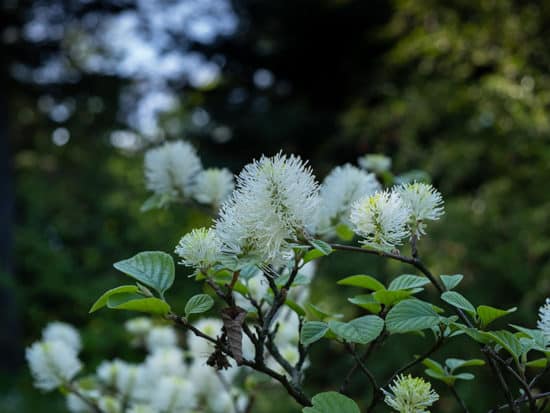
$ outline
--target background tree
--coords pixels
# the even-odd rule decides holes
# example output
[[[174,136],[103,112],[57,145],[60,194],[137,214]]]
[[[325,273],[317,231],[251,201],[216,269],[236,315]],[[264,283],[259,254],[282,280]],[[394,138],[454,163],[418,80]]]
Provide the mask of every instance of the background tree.
[[[109,264],[143,249],[171,250],[186,229],[210,219],[197,211],[174,207],[154,216],[138,212],[145,197],[139,152],[160,134],[168,138],[185,136],[196,143],[206,163],[227,166],[236,172],[251,158],[283,149],[309,158],[319,175],[366,152],[382,152],[392,156],[397,173],[422,164],[447,200],[447,218],[435,228],[426,248],[438,256],[436,272],[463,271],[470,298],[482,296],[499,307],[520,306],[517,319],[529,320],[550,290],[549,200],[544,190],[549,173],[548,70],[550,55],[545,44],[550,18],[550,9],[540,2],[498,1],[405,2],[324,1],[292,2],[233,1],[222,13],[212,1],[204,13],[235,17],[234,23],[208,39],[188,30],[174,33],[164,48],[195,56],[203,65],[215,64],[218,74],[205,79],[187,70],[163,81],[161,91],[177,96],[174,104],[154,116],[153,135],[139,120],[150,119],[140,108],[145,77],[106,69],[91,70],[85,58],[106,50],[77,48],[96,36],[106,16],[121,16],[127,12],[143,13],[143,2],[74,2],[48,1],[6,2],[2,7],[2,40],[5,59],[4,73],[16,185],[16,206],[14,271],[18,307],[27,344],[47,321],[71,314],[67,322],[90,326],[85,337],[90,353],[115,354],[120,341],[104,342],[102,336],[111,324],[111,316],[89,320],[86,311],[91,301],[110,284],[114,274]],[[339,300],[325,295],[332,284],[323,284],[322,278],[366,268],[385,277],[400,269],[369,259],[339,261],[330,257],[318,276],[320,293],[328,308]],[[28,376],[24,371],[16,385],[7,377],[0,410],[23,411],[46,400],[40,396],[28,396]],[[317,387],[333,385],[323,371],[311,371]],[[382,371],[400,361],[397,353],[394,361],[381,360],[374,369]],[[326,357],[337,348],[319,347],[317,357]],[[489,400],[492,390],[475,388],[469,398],[485,393]],[[351,385],[353,395],[362,392],[359,380]],[[3,236],[4,254],[9,251],[8,235]],[[2,204],[10,204],[3,191]],[[335,366],[344,372],[349,366]]]

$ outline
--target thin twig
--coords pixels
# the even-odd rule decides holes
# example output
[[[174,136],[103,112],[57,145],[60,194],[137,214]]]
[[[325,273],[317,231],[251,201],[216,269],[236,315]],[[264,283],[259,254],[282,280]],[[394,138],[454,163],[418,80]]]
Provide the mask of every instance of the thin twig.
[[[195,335],[213,343],[216,344],[218,343],[218,340],[204,333],[192,325],[188,321],[185,317],[181,317],[173,313],[169,313],[166,318],[174,323],[192,331]]]
[[[337,250],[359,252],[372,255],[376,255],[396,260],[413,266],[423,273],[431,282],[440,294],[448,290],[444,285],[439,283],[435,276],[431,273],[418,257],[409,257],[403,256],[398,253],[387,252],[371,250],[359,247],[339,244],[331,244],[332,248]],[[512,407],[514,411],[519,411],[513,408],[513,399],[508,385],[502,376],[502,372],[495,360],[497,356],[494,350],[487,346],[482,346],[482,351],[489,362],[492,370],[497,377],[508,402]],[[460,308],[452,307],[459,317],[468,327],[473,328],[473,324]],[[526,390],[526,394],[530,397],[530,391],[529,386],[525,387],[525,382],[518,376],[514,376],[516,379],[519,378],[520,385]],[[531,407],[531,412],[535,412]],[[514,371],[510,367],[509,370]]]
[[[508,404],[507,405],[511,408],[513,412],[517,412],[519,413],[519,409],[516,404],[514,400],[508,385],[503,375],[502,376],[502,371],[498,367],[497,362],[491,357],[487,353],[485,355],[488,361],[490,367],[493,372],[497,377],[505,394],[506,399]]]
[[[537,400],[546,399],[550,398],[550,392],[544,392],[546,393],[541,393],[532,396],[534,400]],[[488,413],[494,413],[500,410],[504,410],[510,407],[510,404],[505,404],[500,406],[499,406],[489,411]],[[516,404],[521,404],[529,402],[528,398],[524,396],[513,401],[515,405]]]
[[[86,396],[82,394],[78,388],[73,382],[70,382],[66,384],[68,390],[72,393],[82,401],[88,406],[89,406],[92,411],[96,413],[103,413],[103,411],[93,400]]]
[[[237,413],[245,413],[240,411],[238,404],[238,399],[231,391],[231,385],[228,381],[225,376],[223,376],[217,369],[216,371],[216,375],[220,381],[225,391],[230,397],[233,406],[233,410]]]
[[[430,349],[418,357],[408,363],[396,371],[388,380],[384,386],[385,387],[392,383],[395,378],[423,361],[438,350],[440,348],[444,341],[443,339],[438,339]]]
[[[355,350],[353,346],[349,343],[345,343],[346,348],[348,351],[354,358],[358,366],[362,370],[369,380],[371,384],[373,391],[373,400],[375,397],[376,393],[380,392],[380,388],[375,377],[362,361]]]
[[[443,339],[438,339],[430,349],[422,355],[411,361],[396,371],[388,380],[383,387],[388,387],[389,383],[390,385],[396,377],[408,370],[417,364],[421,362],[432,354],[439,349],[443,342]],[[368,411],[371,411],[378,403],[381,400],[382,392],[379,392],[374,394],[373,398],[369,406]]]
[[[493,356],[495,360],[502,364],[505,369],[519,382],[521,387],[522,387],[529,402],[529,406],[531,411],[536,413],[536,405],[530,390],[530,386],[513,368],[506,363],[506,361],[501,358],[495,353]]]
[[[546,367],[539,373],[533,377],[529,384],[529,388],[533,388],[533,387],[537,382],[539,379],[543,377],[546,373],[550,372],[550,362],[548,362]]]
[[[388,335],[387,331],[384,329],[382,333],[375,340],[370,343],[365,352],[361,358],[361,362],[365,363],[370,356],[374,350],[376,346],[384,342],[384,341]],[[347,389],[354,374],[359,367],[358,363],[355,363],[346,375],[340,387],[339,392],[343,394],[348,395]],[[384,319],[384,314],[380,312],[380,317]]]
[[[246,359],[242,360],[241,365],[247,366],[255,370],[266,374],[282,384],[292,398],[293,397],[301,406],[311,406],[311,401],[297,384],[289,382],[286,376],[278,373],[267,366],[266,366],[263,359],[253,361]],[[234,359],[231,351],[225,344],[218,339],[212,337],[202,332],[193,326],[184,318],[171,313],[167,315],[167,318],[177,324],[189,330],[194,334],[217,345],[222,350],[224,354]],[[98,413],[103,413],[99,411]]]
[[[457,402],[460,406],[462,409],[464,413],[469,413],[469,410],[463,399],[460,396],[454,387],[455,386],[450,386],[450,390]]]
[[[307,357],[307,353],[309,346],[305,346],[301,341],[302,340],[298,340],[298,345],[299,359],[295,366],[295,367],[299,372],[302,368],[304,363]],[[304,323],[303,317],[299,317],[299,331],[301,331],[303,327],[303,321]]]

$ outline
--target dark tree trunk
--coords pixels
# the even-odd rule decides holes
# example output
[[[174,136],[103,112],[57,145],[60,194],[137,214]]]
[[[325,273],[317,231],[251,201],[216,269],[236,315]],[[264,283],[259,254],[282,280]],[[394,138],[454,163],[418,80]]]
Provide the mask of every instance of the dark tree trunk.
[[[13,234],[14,212],[14,176],[12,166],[12,157],[10,140],[8,134],[8,109],[6,92],[8,87],[5,71],[1,80],[3,93],[0,93],[0,369],[9,372],[16,370],[20,365],[22,361],[21,330],[16,303],[15,290],[15,280],[13,272]]]

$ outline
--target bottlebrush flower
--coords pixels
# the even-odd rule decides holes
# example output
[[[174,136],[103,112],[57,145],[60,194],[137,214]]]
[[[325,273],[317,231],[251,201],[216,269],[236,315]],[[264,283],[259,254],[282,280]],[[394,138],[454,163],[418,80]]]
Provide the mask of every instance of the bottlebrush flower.
[[[149,351],[152,352],[162,348],[173,347],[177,346],[178,340],[176,333],[172,327],[168,326],[158,326],[152,328],[149,332],[145,340],[146,346]]]
[[[219,261],[222,248],[222,243],[213,229],[200,228],[194,230],[182,237],[174,252],[181,257],[181,263],[186,266],[201,269],[207,268]]]
[[[193,195],[194,199],[203,204],[210,204],[218,208],[226,198],[230,195],[234,188],[234,178],[232,173],[228,169],[210,168],[199,173],[196,178],[193,188]]]
[[[178,377],[172,377],[168,376],[163,378],[159,381],[156,389],[152,396],[151,404],[158,412],[175,413],[185,411],[192,411],[196,406],[197,402],[195,389],[191,381]]]
[[[148,355],[144,363],[147,373],[147,379],[153,383],[166,376],[182,376],[186,371],[186,366],[184,363],[184,356],[182,351],[176,347],[168,347],[159,349]]]
[[[102,396],[98,401],[98,405],[101,411],[107,413],[117,413],[122,412],[122,404],[121,400],[117,399],[116,397],[110,396]]]
[[[36,342],[26,350],[26,358],[33,376],[35,386],[40,389],[47,391],[57,388],[73,379],[82,367],[75,350],[64,342],[57,340],[52,341],[44,341]]]
[[[399,413],[421,413],[428,412],[427,408],[429,407],[439,399],[438,395],[431,387],[430,383],[425,381],[421,378],[413,377],[410,375],[404,376],[402,375],[397,377],[389,387],[392,393],[385,391],[385,403]]]
[[[146,335],[153,326],[151,319],[147,317],[134,317],[134,318],[127,320],[124,325],[127,332],[135,336],[142,336]]]
[[[48,324],[43,331],[42,335],[43,341],[61,341],[70,347],[77,353],[81,350],[81,340],[79,332],[72,326],[66,323],[56,321]]]
[[[425,221],[430,220],[438,220],[444,214],[443,201],[442,195],[431,185],[423,183],[416,182],[408,184],[402,185],[398,187],[397,191],[410,212],[409,224],[411,232],[418,238],[425,234],[426,225]]]
[[[350,219],[355,232],[364,238],[361,243],[375,249],[384,250],[391,250],[402,243],[403,239],[409,236],[409,231],[407,227],[407,223],[409,219],[409,210],[398,194],[394,192],[384,191],[370,196],[364,197],[352,204]]]
[[[318,232],[323,233],[332,232],[335,226],[341,223],[349,225],[349,217],[351,205],[360,198],[367,195],[371,195],[382,188],[374,175],[349,164],[345,165],[335,168],[325,179],[321,186],[320,193],[321,202],[319,212]]]
[[[546,340],[548,346],[550,343],[550,298],[547,298],[544,305],[540,307],[539,312],[539,319],[537,325],[538,329],[544,333]]]
[[[391,167],[392,163],[391,158],[385,156],[380,154],[368,154],[358,159],[358,163],[361,168],[378,173],[389,171]]]
[[[146,404],[136,404],[132,406],[128,412],[129,413],[156,413],[156,410],[152,407]]]
[[[297,156],[287,156],[280,153],[270,158],[264,157],[246,166],[237,178],[236,188],[232,195],[221,207],[220,214],[215,226],[217,235],[222,241],[227,252],[241,256],[246,255],[254,258],[261,263],[280,264],[290,257],[291,243],[299,238],[301,234],[313,230],[315,225],[315,216],[319,201],[318,186],[310,168]]]
[[[193,181],[202,168],[201,162],[194,148],[188,143],[184,141],[177,141],[173,142],[168,142],[158,147],[148,150],[145,155],[145,167],[146,187],[156,194],[163,195],[176,195],[187,196],[191,193]]]

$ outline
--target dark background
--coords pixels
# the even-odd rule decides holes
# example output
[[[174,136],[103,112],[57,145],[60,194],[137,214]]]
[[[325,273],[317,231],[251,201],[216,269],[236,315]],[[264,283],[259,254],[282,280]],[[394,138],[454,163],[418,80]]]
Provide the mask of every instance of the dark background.
[[[194,142],[206,166],[226,166],[236,172],[254,157],[283,150],[308,158],[320,179],[335,165],[350,162],[366,152],[379,152],[393,157],[395,173],[416,169],[426,170],[445,197],[447,214],[420,246],[420,252],[435,274],[464,273],[463,291],[473,303],[520,308],[508,321],[535,327],[537,308],[550,293],[550,113],[550,35],[550,3],[500,0],[390,1],[319,0],[315,1],[234,1],[228,4],[236,25],[228,32],[203,41],[174,26],[168,30],[170,39],[163,47],[185,54],[196,53],[219,66],[219,77],[209,84],[193,84],[184,73],[161,83],[177,97],[177,104],[156,119],[157,131],[152,134],[131,120],[137,97],[121,98],[130,89],[155,83],[156,75],[87,68],[70,52],[83,41],[73,31],[82,27],[93,37],[105,17],[133,11],[146,22],[140,3],[128,1],[9,1],[4,2],[1,15],[3,68],[0,101],[0,256],[2,260],[0,330],[0,412],[61,411],[62,396],[42,395],[33,389],[23,359],[23,348],[38,338],[45,323],[58,318],[82,328],[85,344],[83,356],[91,370],[101,359],[115,357],[139,358],[141,354],[129,349],[119,327],[128,314],[99,313],[91,318],[86,312],[96,296],[120,280],[111,263],[145,249],[172,251],[180,236],[191,227],[208,224],[209,218],[198,211],[175,206],[158,212],[140,213],[139,208],[147,195],[143,185],[142,152],[156,139],[184,138]],[[371,258],[337,255],[324,260],[316,280],[313,301],[352,316],[356,310],[345,302],[345,290],[334,293],[334,280],[359,271],[385,279],[409,270]],[[351,363],[338,345],[316,344],[306,384],[310,393],[338,387],[340,379]],[[373,361],[373,370],[383,376],[423,349],[421,338],[400,338],[386,345]],[[459,384],[459,390],[475,411],[486,411],[500,396],[480,369],[478,382]],[[181,266],[172,299],[176,308],[199,287],[189,282]],[[461,338],[441,356],[473,357],[476,349]],[[269,390],[257,406],[257,412],[273,412],[268,401],[280,393]],[[46,62],[61,60],[63,68],[53,77],[43,70]],[[356,400],[366,397],[366,383],[358,379],[352,388]],[[454,403],[446,394],[437,411],[453,411]],[[44,18],[45,23],[33,32],[29,22]],[[150,7],[166,7],[166,1],[150,2]],[[298,411],[289,403],[288,411]]]

